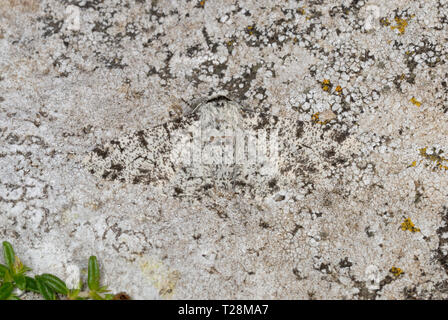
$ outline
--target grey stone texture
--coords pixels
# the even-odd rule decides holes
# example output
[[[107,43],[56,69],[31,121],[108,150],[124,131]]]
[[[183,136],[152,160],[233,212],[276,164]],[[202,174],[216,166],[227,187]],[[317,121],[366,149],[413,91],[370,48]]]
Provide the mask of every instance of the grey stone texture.
[[[33,268],[33,273],[51,272],[74,286],[85,273],[88,257],[96,254],[101,265],[103,282],[116,292],[123,291],[138,299],[448,299],[448,69],[448,0],[410,1],[337,1],[87,0],[0,0],[0,239],[10,241],[25,264]],[[291,143],[307,144],[303,149],[286,149],[295,170],[274,172],[280,179],[288,174],[289,183],[278,186],[257,178],[255,187],[276,192],[246,195],[215,184],[186,198],[172,192],[176,186],[171,179],[135,183],[128,179],[108,179],[90,172],[89,160],[96,149],[139,132],[154,132],[155,127],[185,118],[196,105],[222,95],[253,112],[287,120]],[[167,155],[148,144],[148,148],[155,157]]]

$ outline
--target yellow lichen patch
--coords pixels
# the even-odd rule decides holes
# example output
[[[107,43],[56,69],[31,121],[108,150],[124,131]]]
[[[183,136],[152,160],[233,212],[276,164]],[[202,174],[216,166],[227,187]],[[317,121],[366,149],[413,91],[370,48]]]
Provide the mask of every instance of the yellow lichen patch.
[[[402,269],[397,267],[395,267],[393,266],[389,271],[396,277],[398,277],[404,273]]]
[[[383,26],[390,26],[391,23],[390,22],[387,18],[381,18],[380,20],[380,24]]]
[[[103,205],[104,204],[100,201],[94,201],[90,202],[84,203],[84,208],[89,208],[93,210],[94,211],[98,211]]]
[[[401,229],[404,231],[410,231],[414,233],[415,232],[420,232],[420,229],[415,227],[414,223],[412,222],[410,218],[406,218],[402,224],[401,225]]]
[[[306,13],[304,8],[302,7],[297,9],[297,13],[299,13],[301,15],[305,15],[305,13]]]
[[[439,154],[428,154],[427,151],[427,147],[419,149],[419,151],[420,155],[426,159],[427,159],[435,163],[437,168],[445,170],[448,170],[448,159],[444,157],[443,157]]]
[[[422,103],[419,101],[414,97],[413,96],[410,100],[410,102],[417,106],[418,107],[420,107]]]
[[[78,219],[79,218],[79,214],[76,212],[71,211],[73,210],[68,209],[61,211],[60,215],[62,219],[62,222],[64,225],[69,224]]]
[[[174,290],[178,281],[180,277],[180,273],[176,270],[172,270],[168,267],[161,261],[153,257],[148,258],[150,259],[145,259],[140,262],[140,268],[145,277],[149,280],[156,289],[159,290],[159,294],[162,298],[166,299],[170,299],[174,293]]]
[[[328,79],[324,79],[321,84],[323,90],[328,92],[332,86],[331,81]]]
[[[328,109],[321,113],[320,112],[316,112],[316,113],[312,115],[311,119],[314,123],[322,125],[324,125],[328,123],[332,120],[336,118],[336,115],[332,110]]]
[[[408,22],[404,19],[397,17],[395,19],[396,25],[391,27],[392,30],[398,30],[400,35],[405,33],[405,30],[408,24]]]
[[[410,166],[411,167],[415,167],[417,164],[417,162],[415,161],[413,161]]]
[[[335,91],[338,93],[336,94],[341,94],[342,92],[342,87],[338,85],[335,89]]]
[[[253,31],[254,27],[252,26],[248,26],[247,29],[250,35],[253,35]]]
[[[420,155],[426,157],[427,155],[426,150],[428,149],[425,147],[420,149],[419,150]]]

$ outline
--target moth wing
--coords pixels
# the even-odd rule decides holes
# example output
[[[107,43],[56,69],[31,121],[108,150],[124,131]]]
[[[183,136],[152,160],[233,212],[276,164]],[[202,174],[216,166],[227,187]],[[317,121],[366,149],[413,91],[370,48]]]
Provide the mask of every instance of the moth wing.
[[[179,139],[186,138],[188,129],[194,122],[194,116],[188,115],[177,119],[148,129],[126,134],[112,140],[104,145],[94,148],[89,154],[85,162],[87,167],[91,173],[97,176],[110,181],[115,180],[122,182],[133,183],[142,183],[146,184],[167,181],[172,177],[179,168],[175,165],[176,155],[176,146],[178,146]]]

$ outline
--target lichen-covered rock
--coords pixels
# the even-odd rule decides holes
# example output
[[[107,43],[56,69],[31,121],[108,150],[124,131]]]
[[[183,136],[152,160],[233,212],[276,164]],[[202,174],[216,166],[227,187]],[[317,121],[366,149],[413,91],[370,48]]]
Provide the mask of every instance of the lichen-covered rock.
[[[104,282],[116,292],[124,291],[135,298],[171,298],[412,299],[446,299],[448,295],[447,254],[446,241],[448,170],[447,6],[446,1],[240,1],[5,0],[0,3],[0,239],[10,241],[25,264],[36,273],[50,272],[72,283],[82,276],[90,254],[99,257]]]

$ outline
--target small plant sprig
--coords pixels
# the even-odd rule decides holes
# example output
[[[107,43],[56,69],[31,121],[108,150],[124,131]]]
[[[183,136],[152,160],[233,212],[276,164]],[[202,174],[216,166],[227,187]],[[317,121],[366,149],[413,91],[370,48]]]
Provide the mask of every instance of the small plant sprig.
[[[25,274],[32,269],[24,265],[15,254],[12,246],[8,241],[3,241],[3,254],[6,265],[0,264],[0,300],[20,300],[16,293],[16,288],[24,292],[33,292],[42,295],[45,300],[56,300],[60,298],[64,298],[70,300],[85,300],[89,299],[96,300],[118,300],[131,299],[124,293],[115,294],[110,294],[106,286],[100,286],[100,276],[99,267],[96,256],[90,256],[88,264],[88,275],[87,284],[88,290],[82,292],[83,284],[81,280],[78,289],[69,289],[64,281],[54,275],[46,273],[31,278]]]

